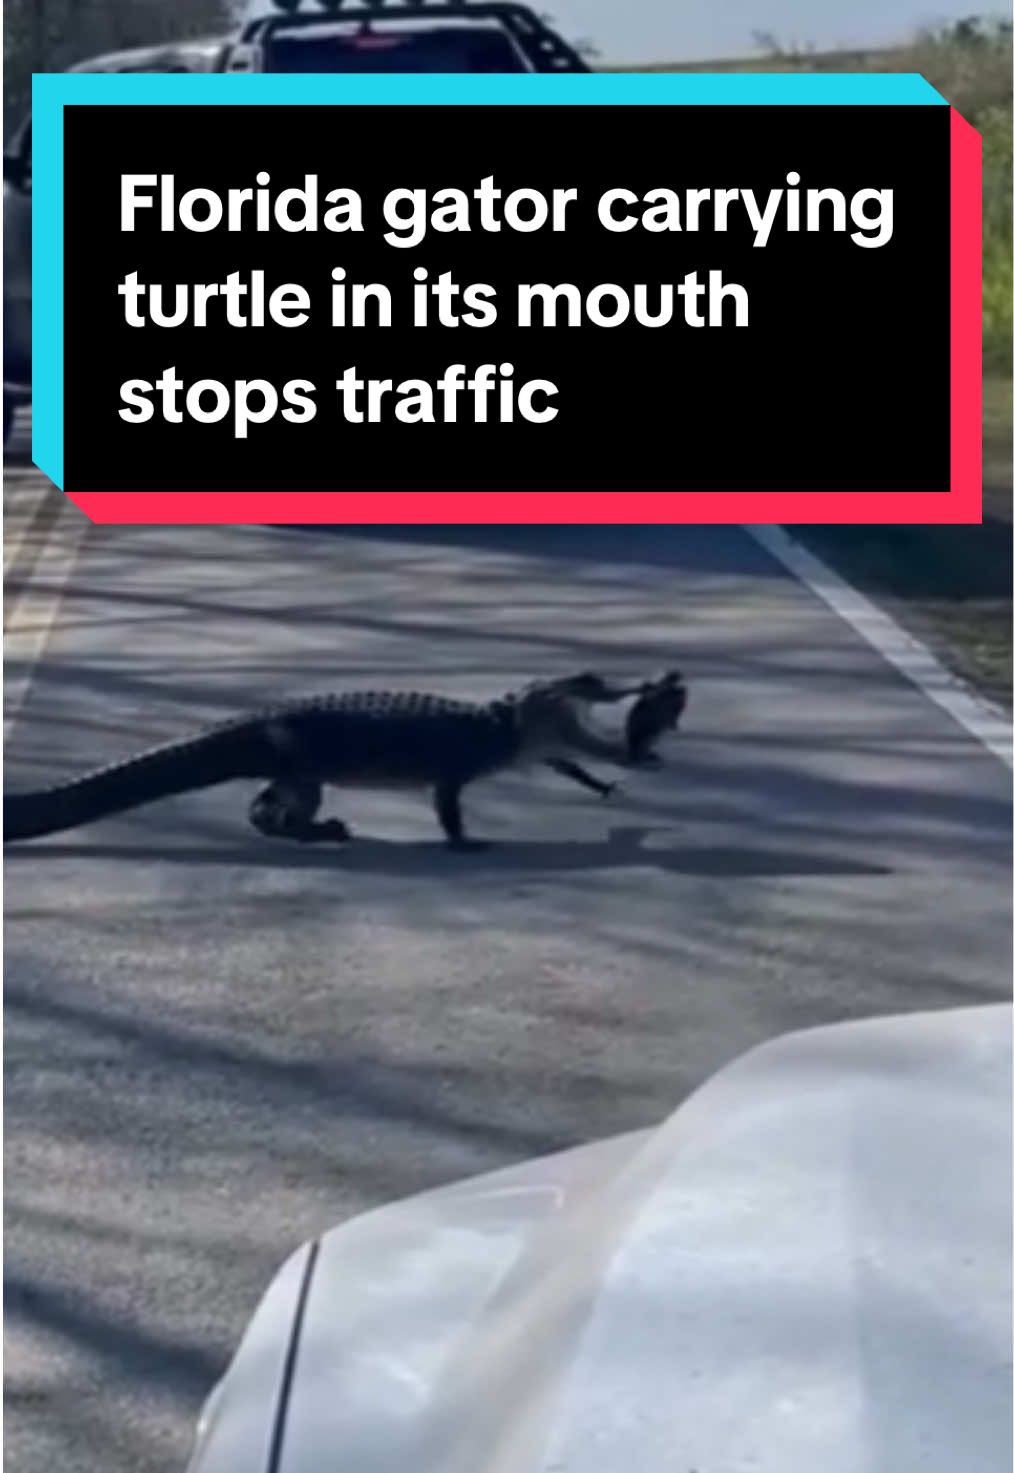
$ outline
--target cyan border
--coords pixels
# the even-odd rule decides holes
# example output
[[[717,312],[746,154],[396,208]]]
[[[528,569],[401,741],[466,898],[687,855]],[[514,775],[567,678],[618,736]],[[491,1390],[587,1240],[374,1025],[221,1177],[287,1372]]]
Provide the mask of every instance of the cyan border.
[[[63,110],[66,105],[377,105],[632,105],[795,106],[946,105],[945,99],[918,74],[716,74],[712,73],[544,75],[253,75],[95,74],[38,74],[33,77],[33,461],[52,481],[63,490]]]

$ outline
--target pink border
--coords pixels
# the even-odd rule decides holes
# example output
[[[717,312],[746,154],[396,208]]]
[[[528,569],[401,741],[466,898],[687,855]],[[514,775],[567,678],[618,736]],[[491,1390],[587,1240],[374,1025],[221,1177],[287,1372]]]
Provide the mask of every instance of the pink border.
[[[982,521],[982,139],[953,107],[950,111],[951,379],[951,489],[945,493],[727,493],[597,493],[582,495],[530,491],[507,493],[221,493],[193,491],[168,493],[67,493],[94,523],[115,524],[327,523],[332,524],[736,524],[740,523],[909,524],[977,523]]]
[[[982,136],[952,107],[951,117],[951,486],[949,498],[957,515],[942,520],[982,522]]]

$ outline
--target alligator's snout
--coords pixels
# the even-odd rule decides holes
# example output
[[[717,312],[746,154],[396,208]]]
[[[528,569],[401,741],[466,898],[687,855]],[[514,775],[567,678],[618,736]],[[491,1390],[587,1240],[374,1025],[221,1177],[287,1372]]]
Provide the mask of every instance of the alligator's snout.
[[[560,694],[578,702],[589,704],[600,704],[615,703],[629,696],[638,694],[643,688],[643,681],[633,685],[613,685],[603,677],[594,672],[584,672],[555,683],[555,690]]]

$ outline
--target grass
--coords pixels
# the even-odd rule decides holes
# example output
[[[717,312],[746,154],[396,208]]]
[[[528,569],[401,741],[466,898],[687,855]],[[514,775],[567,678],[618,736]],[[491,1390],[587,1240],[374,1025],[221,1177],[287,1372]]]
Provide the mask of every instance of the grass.
[[[856,586],[866,592],[933,648],[936,654],[954,673],[998,705],[1010,708],[1012,671],[1011,604],[1012,529],[1010,519],[978,526],[794,527],[790,531]]]
[[[1011,202],[1014,179],[1012,170],[1011,107],[1009,100],[1006,105],[989,105],[974,122],[983,136],[983,304],[984,362],[987,372],[1010,373],[1012,334],[1012,219]]]
[[[746,60],[638,68],[656,71],[916,72],[923,75],[983,136],[983,196],[984,519],[981,526],[795,527],[790,530],[859,588],[873,596],[933,647],[940,658],[956,673],[994,701],[1010,707],[1012,676],[1012,367],[1012,50],[1010,25],[969,20],[921,35],[906,45],[884,50],[820,52],[780,46],[775,38],[760,38],[764,54]]]
[[[646,66],[635,70],[653,72],[875,72],[915,72],[925,77],[983,136],[984,194],[984,351],[987,368],[999,367],[1009,373],[1012,337],[1011,294],[1012,278],[1012,39],[1010,23],[989,23],[972,18],[938,30],[925,32],[907,44],[885,49],[817,52],[803,47],[785,47],[775,37],[758,35],[759,55],[739,60]]]

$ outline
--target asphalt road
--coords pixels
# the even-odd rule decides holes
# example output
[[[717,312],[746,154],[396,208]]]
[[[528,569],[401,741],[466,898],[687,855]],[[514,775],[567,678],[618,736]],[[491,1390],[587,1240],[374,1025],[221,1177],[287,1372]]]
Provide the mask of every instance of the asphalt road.
[[[470,801],[473,829],[501,842],[483,856],[445,853],[425,804],[410,796],[346,794],[339,810],[365,838],[345,851],[290,851],[249,831],[239,787],[184,798],[6,853],[7,1466],[21,1473],[180,1470],[197,1412],[275,1267],[298,1242],[364,1208],[462,1176],[660,1120],[717,1066],[772,1034],[840,1019],[993,1000],[1009,995],[1010,774],[736,529],[451,530],[85,529],[71,508],[32,524],[30,476],[8,498],[19,530],[8,603],[9,786],[21,788],[87,768],[277,695],[341,685],[421,686],[478,696],[538,675],[592,666],[622,676],[679,664],[689,678],[692,702],[666,772],[628,777],[623,794],[606,804],[550,775],[492,781]]]

